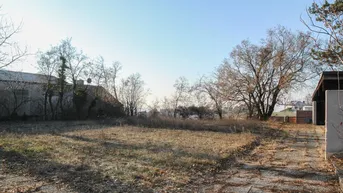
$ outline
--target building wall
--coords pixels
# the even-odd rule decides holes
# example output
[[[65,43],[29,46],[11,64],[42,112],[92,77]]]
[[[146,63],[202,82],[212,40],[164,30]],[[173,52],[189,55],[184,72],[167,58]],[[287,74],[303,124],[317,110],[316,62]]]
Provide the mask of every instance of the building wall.
[[[295,117],[289,117],[288,120],[289,123],[297,123],[297,118]]]
[[[0,120],[4,120],[18,118],[32,118],[36,120],[44,118],[44,96],[45,92],[44,88],[44,84],[38,83],[30,83],[19,81],[4,81],[0,80]],[[76,119],[79,115],[81,119],[87,117],[93,118],[103,114],[110,116],[121,116],[122,110],[122,106],[107,90],[102,87],[88,86],[79,87],[87,91],[87,100],[83,107],[80,111],[80,115],[76,114],[76,109],[73,103],[73,93],[71,90],[71,85],[68,85],[64,94],[63,103],[64,115],[63,119]],[[61,118],[61,114],[59,106],[57,106],[58,100],[58,95],[55,89],[51,102],[52,100],[53,111],[50,110],[50,106],[47,102],[47,118]],[[24,98],[20,97],[17,101],[17,104],[23,103],[16,109],[14,94],[12,92],[14,89],[26,94]],[[94,102],[96,102],[94,106],[90,105]],[[93,100],[97,97],[97,101]],[[89,110],[89,106],[93,107]]]
[[[284,122],[288,121],[288,119],[287,121],[285,117],[278,117],[274,116],[270,118],[272,121],[279,122]]]
[[[269,119],[272,121],[279,122],[292,123],[296,123],[296,119],[297,121],[296,117],[282,116],[273,116]]]
[[[326,136],[326,153],[328,154],[336,152],[340,152],[343,151],[343,107],[339,106],[343,104],[343,91],[332,90],[328,90],[325,92],[326,96],[325,110],[326,112],[325,120]]]
[[[311,106],[304,106],[302,109],[302,110],[307,111],[312,111],[313,109],[313,107]]]
[[[296,119],[297,117],[296,123],[301,124],[311,123],[312,121],[312,111],[298,110],[296,112]]]
[[[9,116],[13,112],[16,107],[15,113],[16,112],[18,116],[23,116],[24,114],[30,116],[34,115],[38,115],[42,113],[42,106],[44,98],[44,94],[43,89],[41,84],[35,84],[15,82],[6,82],[0,81],[0,117],[5,117]],[[14,96],[13,91],[16,91],[17,101]]]
[[[326,107],[326,100],[320,100],[316,101],[316,125],[325,125],[326,109],[325,111]]]

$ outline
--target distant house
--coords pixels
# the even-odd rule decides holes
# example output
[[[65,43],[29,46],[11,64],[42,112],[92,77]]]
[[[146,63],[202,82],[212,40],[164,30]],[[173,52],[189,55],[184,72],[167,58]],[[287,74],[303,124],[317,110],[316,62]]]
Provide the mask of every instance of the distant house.
[[[4,70],[0,70],[0,119],[13,116],[22,117],[22,116],[33,117],[38,117],[42,118],[44,114],[44,100],[45,88],[49,77],[41,74],[11,71]],[[102,113],[106,109],[110,109],[119,111],[122,107],[121,103],[110,94],[107,90],[100,86],[84,85],[82,81],[78,80],[78,88],[87,92],[87,101],[84,106],[86,107],[81,110],[84,118],[90,111],[88,109],[93,102],[92,115]],[[67,83],[65,91],[63,106],[70,115],[75,115],[73,103],[73,94],[71,90],[71,85]],[[60,108],[57,108],[58,96],[58,92],[56,89],[53,93],[52,100],[53,106],[57,114]],[[51,75],[50,79],[52,85],[57,85],[58,78]],[[95,110],[98,113],[94,113]]]
[[[311,104],[308,104],[304,101],[291,101],[290,103],[286,104],[284,109],[302,110],[312,110],[311,108]]]
[[[289,122],[296,123],[296,110],[292,108],[289,108],[285,109],[279,112],[273,112],[272,117],[271,115],[271,120],[281,122]]]
[[[302,110],[307,111],[312,111],[313,109],[313,107],[311,106],[303,106]]]
[[[312,111],[311,106],[304,106],[302,107],[297,109],[295,108],[291,108],[291,107],[278,112],[274,112],[271,117],[271,120],[281,122],[287,122],[300,124],[307,123],[311,123],[312,121]]]

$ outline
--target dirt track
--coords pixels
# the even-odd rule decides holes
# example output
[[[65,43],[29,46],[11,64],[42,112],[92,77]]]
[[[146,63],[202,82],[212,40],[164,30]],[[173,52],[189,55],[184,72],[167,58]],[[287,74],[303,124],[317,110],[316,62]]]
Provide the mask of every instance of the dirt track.
[[[262,141],[261,145],[257,147],[247,155],[236,160],[235,163],[226,169],[219,172],[209,179],[205,179],[198,185],[197,192],[251,192],[339,192],[338,182],[331,165],[325,161],[324,146],[324,128],[310,125],[289,125],[284,128],[289,134],[285,137],[271,141]]]

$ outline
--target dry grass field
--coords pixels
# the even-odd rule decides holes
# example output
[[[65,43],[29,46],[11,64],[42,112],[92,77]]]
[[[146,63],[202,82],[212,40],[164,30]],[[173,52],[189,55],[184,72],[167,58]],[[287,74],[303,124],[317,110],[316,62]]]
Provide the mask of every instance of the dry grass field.
[[[24,124],[0,124],[0,158],[1,163],[0,173],[4,179],[9,175],[27,176],[34,179],[34,183],[20,183],[16,181],[7,180],[5,184],[0,184],[0,192],[28,192],[34,190],[39,191],[43,186],[51,185],[59,191],[74,192],[124,192],[129,190],[139,192],[163,191],[176,192],[197,178],[207,174],[215,169],[221,161],[229,157],[231,152],[239,151],[243,147],[248,145],[256,139],[258,135],[253,133],[251,128],[246,131],[231,133],[224,129],[215,131],[190,129],[156,128],[151,128],[126,125],[122,126],[116,126],[109,124],[102,124],[95,122],[45,122],[47,123]],[[218,129],[226,124],[222,122],[218,124]],[[248,127],[254,127],[253,123]],[[226,126],[231,126],[228,122]]]

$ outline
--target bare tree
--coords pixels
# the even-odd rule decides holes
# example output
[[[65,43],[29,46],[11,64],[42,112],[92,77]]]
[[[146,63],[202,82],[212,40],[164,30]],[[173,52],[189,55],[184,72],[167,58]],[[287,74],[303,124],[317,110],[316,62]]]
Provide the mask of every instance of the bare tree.
[[[199,96],[203,93],[207,94],[209,98],[210,98],[214,105],[213,105],[216,110],[216,112],[221,120],[223,117],[223,105],[226,103],[225,96],[222,94],[219,82],[213,78],[208,78],[204,76],[203,75],[193,87],[193,89],[195,92],[197,96]]]
[[[19,43],[13,40],[14,36],[20,32],[22,25],[23,24],[17,25],[19,26],[14,25],[12,21],[3,13],[1,13],[1,5],[0,8],[0,69],[7,66],[20,59],[26,55],[27,51],[26,47],[22,50],[18,44]]]
[[[97,57],[92,63],[90,75],[94,80],[94,83],[98,86],[102,86],[109,92],[114,95],[115,98],[118,99],[117,88],[117,82],[118,74],[120,71],[122,67],[119,62],[113,62],[111,67],[106,66],[104,58],[101,56]]]
[[[98,87],[99,86],[105,85],[108,81],[108,69],[105,65],[104,57],[100,56],[97,58],[92,62],[90,75],[93,79],[93,83]]]
[[[1,72],[2,76],[7,77],[8,80],[3,82],[5,86],[4,90],[1,92],[3,92],[0,97],[0,106],[6,111],[8,116],[15,116],[17,115],[19,110],[26,104],[30,102],[29,91],[27,88],[29,86],[27,82],[23,80],[22,76],[18,73],[14,74],[3,71]]]
[[[155,117],[158,116],[160,107],[160,102],[158,98],[155,98],[154,101],[151,102],[151,104],[147,105],[149,113],[149,114],[151,117]]]
[[[185,102],[187,99],[187,94],[189,93],[190,89],[189,83],[187,79],[184,77],[179,77],[179,79],[177,79],[174,85],[175,91],[171,99],[171,101],[173,108],[174,112],[173,115],[175,119],[177,114],[177,109],[180,104]]]
[[[173,117],[174,113],[174,109],[173,107],[172,100],[166,97],[165,96],[161,102],[161,114],[163,114],[165,116],[169,117]]]
[[[96,85],[95,91],[95,95],[90,104],[88,108],[88,115],[89,117],[91,111],[95,106],[99,98],[101,97],[101,100],[108,101],[112,100],[112,94],[117,95],[116,90],[117,88],[116,81],[118,73],[121,67],[119,63],[117,62],[113,63],[113,66],[109,67],[106,64],[105,60],[102,56],[98,56],[100,57],[95,58],[91,63],[89,76],[92,77],[92,83]]]
[[[121,64],[118,62],[113,62],[112,65],[113,66],[108,69],[107,78],[108,82],[106,82],[108,91],[109,90],[112,90],[112,92],[116,99],[118,99],[117,86],[118,88],[117,83],[118,75],[122,68]]]
[[[217,69],[216,74],[221,94],[222,92],[222,97],[227,101],[232,102],[236,110],[238,106],[241,110],[244,103],[248,118],[252,118],[255,112],[255,107],[253,99],[254,90],[254,86],[251,78],[244,78],[240,77],[240,74],[235,71],[229,64],[228,60],[225,60],[223,64]]]
[[[47,105],[49,101],[49,105],[51,114],[51,119],[55,118],[54,117],[54,109],[52,101],[52,97],[53,97],[57,82],[54,76],[56,73],[58,66],[60,62],[58,55],[58,51],[56,47],[52,47],[51,49],[45,52],[40,52],[36,55],[38,55],[38,65],[37,67],[40,73],[44,75],[45,84],[44,85],[44,117],[46,121],[48,119],[47,110]]]
[[[78,89],[77,86],[77,81],[80,77],[84,77],[89,74],[91,64],[88,60],[87,62],[88,57],[84,54],[82,50],[79,51],[76,47],[73,46],[71,42],[72,41],[71,37],[66,39],[62,40],[58,48],[60,56],[63,60],[64,61],[67,68],[64,69],[66,69],[66,73],[65,74],[68,81],[69,79],[72,83],[73,100],[72,100],[78,116],[80,119],[80,111],[82,107],[86,102],[87,94],[84,89]]]
[[[140,107],[145,103],[145,99],[148,94],[149,94],[149,90],[144,87],[145,84],[141,77],[140,73],[135,73],[126,78],[127,79],[122,79],[119,91],[119,97],[121,102],[124,106],[124,109],[127,115],[132,116],[137,115],[139,108]]]
[[[314,77],[313,74],[314,64],[311,57],[311,46],[309,34],[299,33],[293,33],[280,25],[279,27],[269,30],[267,38],[262,41],[261,45],[253,45],[248,41],[244,41],[239,45],[235,47],[231,54],[231,59],[232,63],[228,65],[230,70],[238,81],[242,84],[235,85],[242,88],[244,90],[238,89],[246,97],[251,97],[255,109],[261,120],[266,120],[271,116],[278,101],[280,94],[295,86],[304,82]]]
[[[312,94],[308,93],[304,98],[304,100],[306,104],[307,105],[311,105],[312,103]]]
[[[99,86],[106,85],[107,85],[109,81],[107,80],[109,79],[108,74],[109,74],[108,69],[105,65],[105,61],[103,57],[101,56],[99,56],[93,61],[91,66],[90,67],[91,69],[89,74],[92,78],[93,80],[92,82],[96,85],[95,94],[94,98],[93,98],[88,107],[88,110],[87,117],[89,117],[91,110],[95,107],[100,93],[99,92],[104,90],[99,88],[101,87]],[[81,107],[77,107],[78,111],[80,111]],[[87,92],[83,92],[84,94]]]
[[[88,57],[84,54],[82,50],[80,51],[75,47],[72,44],[71,40],[72,41],[71,37],[66,39],[62,40],[59,46],[58,47],[60,56],[64,58],[65,58],[66,61],[67,71],[66,70],[67,80],[71,81],[73,85],[72,90],[75,92],[77,88],[77,80],[82,76],[86,74],[90,67],[91,63],[87,61]]]

